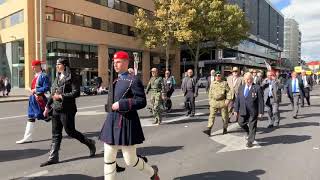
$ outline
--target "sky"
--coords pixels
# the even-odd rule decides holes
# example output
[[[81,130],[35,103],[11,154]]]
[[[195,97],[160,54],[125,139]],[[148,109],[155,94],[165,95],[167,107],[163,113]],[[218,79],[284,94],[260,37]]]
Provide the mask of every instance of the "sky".
[[[285,18],[292,18],[296,20],[299,24],[300,30],[302,34],[302,53],[301,58],[307,61],[320,60],[320,0],[270,0],[275,6],[279,10],[284,14]]]

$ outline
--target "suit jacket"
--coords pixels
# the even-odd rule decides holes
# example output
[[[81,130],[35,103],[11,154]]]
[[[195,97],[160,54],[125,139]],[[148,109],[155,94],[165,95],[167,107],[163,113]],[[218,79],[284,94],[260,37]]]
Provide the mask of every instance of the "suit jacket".
[[[288,97],[292,100],[293,98],[293,94],[292,89],[293,91],[292,86],[292,79],[289,79],[287,82],[286,86],[287,90]],[[302,97],[303,97],[304,91],[304,86],[302,80],[300,78],[296,78],[298,79],[298,84],[300,92],[299,90],[299,92]]]
[[[257,76],[256,75],[256,80],[255,84],[257,85],[261,85],[262,81],[263,81],[261,77]],[[255,77],[254,76],[254,78],[255,78]]]
[[[272,101],[274,101],[270,103],[279,103],[281,98],[281,89],[282,87],[279,81],[275,80],[276,81],[272,81],[272,98],[273,96]],[[266,79],[262,82],[261,87],[263,91],[264,98],[264,102],[266,103],[269,96],[269,83],[268,79]]]
[[[240,77],[238,77],[234,85],[233,82],[233,77],[232,75],[227,78],[227,82],[229,86],[231,91],[231,95],[233,100],[236,99],[236,98],[238,94],[239,87],[243,84],[244,84],[243,81],[244,80]]]
[[[206,89],[207,92],[209,92],[211,84],[211,76],[208,76],[207,80],[208,82]]]
[[[251,89],[250,89],[247,97],[244,96],[244,92],[245,88],[246,85],[241,85],[243,86],[240,86],[239,90],[235,103],[235,112],[237,112],[242,116],[250,115],[251,116],[258,116],[258,114],[263,114],[264,112],[264,104],[262,92],[261,87],[257,85],[252,85]]]
[[[192,90],[197,96],[198,92],[198,87],[199,89],[197,81],[195,77],[185,77],[182,82],[181,88],[183,93],[184,93],[185,96],[187,92],[187,87],[188,83],[192,83],[193,90]]]
[[[310,86],[308,87],[310,90],[313,85],[313,82],[312,77],[308,76],[306,76],[307,84]],[[304,79],[301,75],[301,79],[303,83],[304,86]]]

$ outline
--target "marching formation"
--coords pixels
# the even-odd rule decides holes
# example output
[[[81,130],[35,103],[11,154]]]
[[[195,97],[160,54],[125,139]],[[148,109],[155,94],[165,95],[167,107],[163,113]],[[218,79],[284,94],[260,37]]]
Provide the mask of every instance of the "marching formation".
[[[117,151],[121,150],[126,164],[139,170],[152,180],[159,180],[158,169],[156,165],[149,165],[146,157],[138,155],[136,145],[144,143],[145,139],[139,116],[137,111],[147,106],[147,99],[146,94],[150,94],[150,104],[148,108],[153,117],[155,125],[162,125],[162,113],[165,109],[170,114],[172,107],[171,97],[176,87],[176,82],[169,70],[165,71],[165,77],[160,77],[158,68],[152,68],[150,80],[145,90],[141,81],[129,67],[130,62],[129,55],[123,51],[117,51],[113,57],[113,65],[106,109],[108,113],[98,138],[104,145],[104,179],[109,180],[116,180],[116,173],[126,170],[116,164]],[[237,122],[245,132],[247,141],[246,145],[249,149],[254,146],[258,119],[262,117],[266,110],[269,124],[268,128],[278,127],[280,123],[280,116],[279,105],[282,100],[282,94],[288,94],[292,107],[292,118],[298,118],[300,107],[304,107],[305,100],[310,107],[310,94],[313,84],[312,78],[302,71],[300,76],[295,72],[291,72],[291,78],[280,77],[279,72],[270,70],[266,73],[267,77],[263,78],[262,73],[255,70],[244,73],[242,77],[238,68],[234,67],[231,75],[225,79],[220,71],[211,70],[206,89],[208,95],[210,110],[207,127],[202,131],[210,137],[216,116],[220,111],[223,122],[223,135],[228,134],[228,124]],[[41,69],[41,62],[37,60],[32,61],[32,68],[35,73],[31,86],[28,110],[28,118],[24,136],[16,144],[28,143],[32,142],[32,136],[36,120],[52,121],[52,141],[48,160],[40,165],[41,167],[58,163],[60,146],[62,138],[62,129],[64,128],[67,134],[87,146],[90,152],[89,157],[95,156],[96,150],[95,141],[87,138],[80,132],[75,129],[75,116],[77,111],[76,98],[80,96],[80,86],[79,77],[72,69],[66,59],[59,58],[56,63],[57,75],[51,87],[48,77]],[[195,101],[198,95],[199,84],[191,69],[189,69],[182,80],[181,87],[187,117],[195,117],[196,106]],[[117,78],[113,78],[113,74],[117,74]],[[47,91],[51,93],[46,96]]]

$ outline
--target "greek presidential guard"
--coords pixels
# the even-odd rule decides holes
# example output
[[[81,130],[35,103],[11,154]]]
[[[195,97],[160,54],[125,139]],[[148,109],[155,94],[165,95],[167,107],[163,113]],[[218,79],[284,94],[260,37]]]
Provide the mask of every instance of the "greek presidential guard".
[[[190,68],[187,72],[187,76],[183,79],[181,87],[184,94],[185,100],[185,106],[187,110],[186,116],[188,116],[193,117],[195,114],[195,99],[198,95],[198,86],[197,81],[193,76],[193,70],[191,69]]]
[[[254,85],[253,82],[253,77],[251,73],[246,73],[244,76],[245,85],[240,86],[237,97],[235,103],[234,114],[239,117],[238,123],[246,132],[248,136],[247,140],[248,140],[247,144],[246,145],[248,148],[253,147],[253,143],[255,139],[257,124],[258,117],[262,117],[262,116],[264,112],[264,107],[263,96],[261,88],[259,85]]]
[[[279,81],[277,81],[276,77],[274,72],[270,71],[268,71],[267,74],[267,79],[264,80],[261,85],[264,95],[264,101],[268,114],[269,123],[268,128],[272,128],[275,126],[279,126],[280,118],[279,106],[281,95],[281,89],[282,87]]]
[[[137,76],[133,76],[128,73],[129,58],[128,53],[121,51],[115,53],[113,58],[114,68],[118,75],[118,79],[114,81],[113,86],[114,97],[110,99],[113,101],[108,103],[112,104],[112,111],[108,113],[106,120],[102,128],[99,139],[104,142],[104,180],[115,180],[117,151],[121,149],[123,154],[123,158],[128,166],[133,166],[151,178],[151,180],[159,180],[158,171],[157,166],[151,166],[146,163],[146,159],[137,156],[135,145],[142,144],[145,139],[137,110],[144,108],[146,105],[146,98],[143,85]]]
[[[32,64],[32,69],[35,73],[31,86],[31,95],[29,96],[28,115],[28,119],[23,139],[16,141],[17,144],[21,144],[25,143],[32,142],[32,136],[34,128],[35,121],[36,119],[40,120],[44,120],[45,118],[43,115],[47,101],[47,99],[45,95],[46,92],[50,90],[50,85],[48,77],[42,70],[41,67],[41,61],[37,60],[33,60],[31,64]]]
[[[158,125],[160,124],[162,120],[161,113],[162,98],[164,95],[164,89],[163,78],[159,76],[158,75],[158,69],[156,68],[152,68],[151,71],[152,75],[151,79],[150,79],[146,89],[146,93],[147,95],[150,91],[151,93],[151,111],[154,117],[154,121],[153,124],[157,124]]]
[[[212,82],[210,87],[209,94],[210,114],[209,116],[207,129],[203,132],[209,136],[210,136],[212,127],[213,126],[215,121],[215,117],[219,110],[221,111],[222,118],[223,122],[223,134],[227,134],[228,121],[229,117],[228,110],[228,105],[232,99],[231,96],[231,92],[229,87],[226,81],[222,81],[222,79],[220,71],[217,71],[215,77],[215,81]]]

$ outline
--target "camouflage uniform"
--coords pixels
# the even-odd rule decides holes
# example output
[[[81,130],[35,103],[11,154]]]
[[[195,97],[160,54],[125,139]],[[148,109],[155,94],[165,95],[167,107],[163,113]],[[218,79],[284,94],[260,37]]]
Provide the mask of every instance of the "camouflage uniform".
[[[151,93],[151,111],[155,119],[154,124],[160,124],[162,120],[161,118],[161,114],[162,96],[164,86],[163,83],[163,78],[161,77],[151,77],[146,90],[147,95],[150,91]]]
[[[211,85],[210,87],[209,94],[210,114],[208,119],[208,123],[207,130],[203,131],[207,134],[210,135],[212,126],[213,126],[215,121],[215,117],[218,111],[220,110],[222,115],[223,123],[224,134],[227,133],[228,122],[229,118],[228,107],[226,104],[226,100],[230,102],[232,100],[232,96],[231,91],[226,81],[214,81]]]

